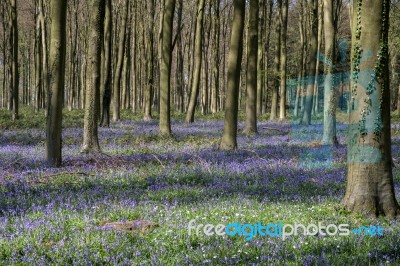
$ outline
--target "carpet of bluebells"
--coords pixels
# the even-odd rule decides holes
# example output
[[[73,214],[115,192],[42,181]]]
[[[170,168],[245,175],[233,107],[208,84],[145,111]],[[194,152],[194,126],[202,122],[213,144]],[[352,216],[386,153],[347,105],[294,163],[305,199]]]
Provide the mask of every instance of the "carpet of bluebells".
[[[346,125],[338,124],[339,147],[321,147],[318,142],[322,136],[322,125],[300,126],[289,123],[259,122],[259,135],[247,136],[239,134],[238,140],[239,150],[228,152],[217,150],[223,127],[222,121],[203,120],[187,125],[175,119],[172,125],[174,138],[158,137],[158,121],[143,122],[138,119],[126,119],[107,128],[99,128],[100,142],[104,154],[98,155],[81,154],[82,132],[81,127],[66,127],[63,131],[63,166],[57,169],[47,167],[44,161],[45,147],[45,132],[42,127],[0,130],[0,265],[16,264],[21,265],[273,265],[355,265],[366,263],[373,266],[400,263],[400,226],[398,222],[380,218],[374,220],[347,212],[339,205],[345,190],[346,140]],[[379,225],[385,229],[384,236],[377,237],[361,235],[339,236],[293,236],[286,239],[258,236],[247,242],[244,236],[207,236],[188,233],[188,223],[196,218],[196,224],[263,223],[296,223],[350,224],[352,228],[364,225]],[[104,229],[101,225],[108,222],[137,220],[138,219],[153,221],[160,226],[146,233],[129,233]],[[395,160],[400,157],[400,124],[392,123],[393,138],[392,149]],[[396,196],[400,199],[400,165],[394,168]]]

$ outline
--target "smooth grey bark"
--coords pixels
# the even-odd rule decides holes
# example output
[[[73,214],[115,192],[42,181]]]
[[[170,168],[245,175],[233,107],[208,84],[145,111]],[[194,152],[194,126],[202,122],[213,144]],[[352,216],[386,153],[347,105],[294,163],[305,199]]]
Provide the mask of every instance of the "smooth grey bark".
[[[48,103],[46,135],[46,160],[49,166],[56,167],[60,166],[62,162],[62,111],[64,94],[65,74],[66,41],[66,24],[67,2],[56,0],[51,0],[51,26],[50,49],[50,65],[48,77],[50,87],[48,91]]]
[[[266,73],[264,73],[264,53],[265,55],[264,46],[264,40],[265,22],[264,18],[266,14],[265,15],[267,1],[261,1],[259,4],[259,10],[260,14],[257,14],[258,18],[258,43],[257,66],[257,88],[256,111],[258,117],[262,114],[262,106],[264,94],[264,80]]]
[[[324,23],[325,45],[325,49],[324,53],[329,63],[325,65],[324,96],[324,124],[323,137],[321,143],[331,145],[337,145],[336,128],[336,85],[334,81],[334,72],[333,65],[337,63],[335,59],[336,51],[336,31],[335,27],[334,18],[335,4],[338,4],[336,0],[324,0]]]
[[[237,148],[237,132],[238,110],[238,104],[240,81],[240,75],[243,47],[243,37],[245,13],[245,0],[233,0],[234,8],[234,13],[231,37],[231,43],[229,51],[228,59],[227,82],[227,95],[225,107],[225,111],[224,128],[220,148],[224,150],[231,150]]]
[[[146,68],[147,80],[145,89],[143,94],[144,100],[144,118],[143,116],[144,121],[148,121],[152,119],[152,109],[153,95],[156,82],[155,83],[154,67],[155,63],[154,48],[154,33],[155,17],[154,19],[155,13],[155,5],[154,0],[147,1],[148,5],[148,14],[149,21],[147,29],[147,40],[146,44],[147,52],[147,61]]]
[[[113,121],[120,121],[121,99],[121,82],[122,78],[121,77],[124,60],[125,49],[126,33],[126,27],[129,7],[129,0],[125,0],[123,3],[122,18],[119,34],[118,52],[116,64],[114,71],[113,90]]]
[[[218,102],[220,86],[219,87],[220,81],[220,26],[221,22],[220,15],[220,0],[214,0],[213,10],[214,12],[214,16],[213,23],[214,27],[213,36],[213,42],[212,46],[213,52],[213,80],[211,96],[211,109],[212,113],[216,113],[218,110]]]
[[[274,81],[272,87],[271,109],[270,114],[270,120],[274,120],[277,118],[277,114],[279,95],[278,96],[280,81],[280,73],[279,75],[280,69],[281,47],[281,37],[280,39],[282,27],[281,22],[282,0],[278,0],[277,3],[277,8],[276,19],[275,32],[276,38],[274,62],[274,71],[273,75]]]
[[[165,136],[169,136],[173,133],[171,132],[170,111],[170,86],[171,72],[172,50],[173,21],[176,1],[174,0],[166,0],[164,7],[163,16],[163,20],[161,34],[162,32],[161,47],[161,54],[160,56],[161,60],[160,65],[160,125],[159,123],[160,130],[160,134]]]
[[[247,62],[246,85],[246,119],[245,124],[244,133],[248,134],[252,134],[257,133],[257,73],[258,51],[258,24],[259,4],[258,0],[250,0],[249,23],[249,28],[247,46]]]
[[[176,43],[177,47],[176,52],[177,53],[176,64],[175,80],[176,86],[176,108],[180,113],[184,113],[184,89],[185,85],[184,76],[184,50],[183,35],[182,31],[183,25],[182,23],[183,19],[183,0],[178,0],[177,17],[177,28],[178,30],[176,38]]]
[[[306,71],[305,76],[306,90],[304,98],[304,104],[303,113],[301,121],[301,124],[310,125],[311,123],[311,117],[313,104],[314,92],[315,75],[316,65],[317,47],[318,43],[317,39],[318,23],[318,0],[311,0],[311,22],[312,26],[310,40],[310,49],[307,58]]]
[[[100,107],[101,107],[101,115],[100,126],[109,127],[110,123],[110,109],[112,93],[112,55],[112,7],[111,0],[106,0],[105,7],[104,32],[103,37],[104,37],[102,50],[101,59],[102,68],[100,91],[102,99]]]
[[[195,47],[194,58],[193,75],[193,79],[191,89],[191,93],[187,113],[185,119],[186,123],[193,123],[197,100],[199,94],[201,69],[202,61],[203,36],[203,30],[204,26],[203,24],[204,14],[205,0],[198,0],[198,5],[196,21]]]
[[[105,0],[91,0],[90,5],[92,9],[90,13],[89,48],[88,52],[87,69],[88,77],[86,80],[86,88],[85,105],[84,120],[83,143],[81,148],[81,152],[86,153],[96,153],[101,152],[98,137],[98,120],[100,100],[100,88],[101,66],[101,50],[103,39],[103,28],[104,26],[101,18],[104,18],[105,8]]]
[[[11,94],[10,92],[11,97],[11,101],[10,103],[11,107],[12,121],[19,119],[19,64],[18,60],[19,52],[19,47],[18,40],[19,42],[18,31],[18,27],[17,0],[10,0],[10,20],[11,27],[10,46],[12,51],[11,62],[12,62],[11,67]]]
[[[289,6],[288,0],[282,0],[281,19],[281,36],[280,34],[281,41],[280,64],[280,88],[281,92],[280,99],[280,121],[286,119],[286,104],[287,102],[286,95],[287,87],[286,89],[287,75],[287,39],[288,17],[288,4]]]
[[[299,4],[300,4],[299,24],[300,46],[300,57],[298,78],[296,91],[296,95],[294,109],[293,114],[296,119],[298,116],[299,106],[299,102],[300,102],[303,90],[304,80],[305,67],[306,45],[306,38],[304,18],[304,0],[300,0]]]

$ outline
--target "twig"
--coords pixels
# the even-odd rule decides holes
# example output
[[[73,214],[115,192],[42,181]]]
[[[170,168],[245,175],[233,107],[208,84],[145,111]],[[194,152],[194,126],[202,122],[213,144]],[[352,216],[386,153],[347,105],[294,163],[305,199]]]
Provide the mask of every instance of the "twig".
[[[204,165],[206,165],[206,168],[209,173],[212,174],[212,173],[208,165],[207,161],[200,157],[200,156],[194,154],[186,153],[188,152],[183,152],[183,153],[199,159],[200,162]]]
[[[162,162],[155,154],[151,154],[160,164],[164,169],[166,168],[164,164]]]
[[[252,150],[245,149],[244,151],[247,151],[255,155],[257,158],[266,162],[268,162],[268,160],[260,156],[259,154]],[[270,156],[278,160],[280,159],[275,156],[271,154],[268,154],[268,156]]]

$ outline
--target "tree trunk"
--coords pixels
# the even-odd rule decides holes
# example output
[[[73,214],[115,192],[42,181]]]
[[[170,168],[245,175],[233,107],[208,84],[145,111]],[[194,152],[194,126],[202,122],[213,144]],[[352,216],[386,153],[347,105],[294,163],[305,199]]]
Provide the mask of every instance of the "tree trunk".
[[[388,41],[389,1],[383,0],[366,1],[354,0],[353,4],[354,20],[352,32],[354,37],[352,50],[352,109],[350,115],[348,142],[347,182],[346,193],[341,203],[350,211],[363,213],[369,216],[385,215],[391,218],[399,214],[400,209],[395,197],[392,170],[391,145],[390,110],[389,106],[390,102],[388,59]],[[362,53],[371,53],[370,57],[365,60],[361,61]]]
[[[62,114],[64,90],[65,77],[66,32],[66,25],[67,1],[51,0],[51,28],[50,51],[50,66],[48,75],[50,87],[48,94],[48,109],[46,137],[46,159],[49,166],[56,167],[61,165],[62,159]]]
[[[105,7],[104,32],[104,36],[101,61],[102,69],[100,91],[102,99],[101,104],[101,115],[100,126],[109,127],[110,121],[110,108],[112,93],[111,85],[112,77],[112,14],[112,7],[111,0],[106,0]]]
[[[220,0],[214,0],[214,17],[213,21],[214,25],[213,38],[213,42],[212,46],[213,52],[213,80],[211,96],[211,112],[214,113],[218,112],[218,103],[219,93],[220,87],[219,89],[220,75]]]
[[[337,0],[324,0],[324,23],[325,45],[325,49],[324,53],[327,60],[325,64],[324,97],[324,126],[323,137],[321,142],[322,144],[335,145],[337,144],[336,129],[336,97],[337,93],[334,81],[333,65],[336,64],[336,47],[335,43],[336,39],[336,30],[334,22],[334,10],[335,12],[334,4],[338,5]]]
[[[160,135],[171,136],[170,110],[170,85],[172,50],[173,19],[174,18],[175,4],[175,0],[166,0],[164,8],[162,29],[161,52],[160,59],[161,57],[160,68]]]
[[[148,121],[152,119],[152,115],[151,110],[153,99],[153,94],[155,82],[154,71],[154,23],[155,7],[154,0],[149,0],[148,2],[149,6],[148,10],[149,14],[149,23],[147,35],[147,75],[147,82],[146,87],[144,93],[144,121]]]
[[[312,27],[311,31],[310,48],[307,58],[306,70],[305,77],[306,89],[306,93],[304,101],[303,115],[301,123],[303,124],[310,125],[311,123],[311,118],[313,103],[314,86],[315,80],[316,61],[318,40],[317,41],[318,21],[318,0],[311,0],[311,19]]]
[[[259,13],[261,8],[261,14],[259,14],[258,23],[258,39],[257,70],[257,88],[256,111],[256,115],[259,116],[262,114],[262,109],[264,86],[264,59],[264,37],[265,25],[264,21],[266,6],[266,1],[261,1],[259,4]]]
[[[398,92],[397,107],[397,113],[400,117],[400,83],[399,85]]]
[[[318,113],[319,109],[319,76],[320,60],[316,60],[316,65],[314,77],[315,81],[314,82],[313,105],[312,110],[312,115],[316,115]],[[323,16],[323,3],[320,2],[318,10],[318,25],[317,46],[317,57],[319,57],[321,53],[322,40],[323,34],[323,21],[324,23]]]
[[[41,105],[44,109],[46,104],[47,100],[50,101],[50,99],[46,99],[46,93],[48,92],[49,88],[49,81],[46,75],[47,75],[49,66],[48,68],[47,37],[47,30],[46,26],[45,9],[44,2],[43,0],[39,0],[39,14],[38,14],[40,25],[41,35],[41,41],[42,49],[41,47],[42,55],[42,61],[41,59],[42,67],[42,97],[42,101]]]
[[[231,40],[231,44],[228,57],[227,84],[227,97],[225,107],[225,111],[224,128],[220,148],[224,150],[231,150],[237,148],[237,131],[238,109],[238,98],[240,83],[240,75],[243,47],[243,37],[245,13],[245,0],[234,0],[234,14],[232,26]]]
[[[246,123],[244,133],[248,134],[252,134],[257,133],[257,79],[258,47],[258,24],[259,4],[258,0],[250,0],[249,23],[249,28],[247,46],[248,44],[247,53],[248,53],[247,60],[246,100]]]
[[[128,11],[129,0],[125,0],[123,4],[122,17],[121,25],[120,26],[119,37],[118,52],[116,65],[114,73],[113,88],[113,121],[120,121],[121,99],[121,79],[122,81],[121,75],[124,62],[125,43],[126,37],[126,26]]]
[[[203,20],[204,14],[205,0],[198,0],[198,6],[196,22],[196,26],[195,49],[195,55],[193,71],[193,80],[191,88],[191,94],[188,108],[185,121],[188,123],[193,123],[197,100],[199,92],[200,81],[201,69],[202,58],[203,38]]]
[[[285,119],[286,117],[286,91],[287,69],[287,35],[288,13],[288,0],[283,0],[282,4],[281,19],[282,26],[281,33],[281,39],[280,72],[280,87],[281,91],[280,104],[280,119],[281,121]]]
[[[304,79],[304,64],[306,53],[306,42],[304,16],[304,12],[303,1],[305,0],[300,0],[299,28],[300,42],[300,57],[298,78],[296,96],[293,115],[296,119],[298,117],[299,103],[302,99]]]
[[[275,47],[274,70],[274,83],[272,86],[272,94],[271,105],[270,120],[275,120],[277,116],[278,100],[278,91],[280,83],[279,78],[280,80],[280,74],[279,76],[280,69],[281,47],[281,37],[280,39],[281,31],[281,12],[282,0],[278,0],[277,3],[276,25],[275,30],[276,38],[277,38]]]
[[[183,23],[182,25],[183,7],[183,0],[178,0],[177,17],[177,30],[178,28],[177,37],[177,50],[176,48],[177,55],[175,79],[176,79],[176,95],[177,99],[176,103],[178,112],[184,113],[184,56],[182,35],[182,31]]]
[[[103,40],[103,24],[100,19],[104,17],[105,9],[105,0],[90,0],[92,10],[90,15],[89,46],[87,64],[88,77],[86,80],[86,86],[85,109],[84,121],[83,144],[81,148],[81,152],[86,153],[96,153],[101,152],[98,137],[98,113],[100,101],[100,87],[101,65],[101,48]]]
[[[10,3],[11,13],[10,11],[11,17],[10,15],[11,23],[11,35],[10,40],[12,52],[12,63],[11,68],[12,74],[11,81],[12,79],[11,86],[11,95],[12,119],[13,121],[18,119],[19,103],[19,70],[18,57],[19,53],[18,36],[18,31],[17,8],[17,0],[11,0]]]

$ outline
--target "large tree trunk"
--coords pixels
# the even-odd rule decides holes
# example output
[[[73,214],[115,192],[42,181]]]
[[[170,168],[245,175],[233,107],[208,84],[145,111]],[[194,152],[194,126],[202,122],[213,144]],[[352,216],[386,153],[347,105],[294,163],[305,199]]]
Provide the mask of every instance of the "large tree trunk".
[[[231,44],[229,52],[228,60],[227,83],[227,97],[225,107],[225,111],[224,128],[220,148],[224,150],[229,150],[237,148],[237,131],[238,109],[238,98],[240,83],[240,75],[243,47],[243,36],[245,12],[245,0],[234,0],[234,13],[231,37]]]
[[[47,163],[51,166],[60,166],[62,161],[62,138],[61,134],[62,130],[62,114],[64,90],[65,76],[64,78],[65,68],[66,40],[66,23],[67,1],[51,0],[51,29],[50,52],[50,66],[48,75],[50,88],[48,92],[48,97],[49,101],[48,106],[47,127],[46,134],[46,157]]]
[[[334,81],[333,65],[336,64],[336,49],[335,45],[336,37],[336,30],[334,21],[334,16],[335,6],[339,2],[336,0],[324,0],[324,23],[325,45],[325,56],[328,62],[325,63],[324,97],[324,129],[323,133],[322,144],[328,144],[330,145],[337,144],[336,129],[336,96],[337,94],[336,89],[336,85]]]
[[[100,19],[104,17],[105,5],[105,0],[90,0],[91,8],[92,8],[90,16],[89,47],[87,65],[88,78],[86,80],[86,86],[85,109],[84,121],[83,144],[81,148],[81,152],[88,153],[97,153],[101,151],[100,149],[98,137],[98,113],[100,101],[100,87],[101,65],[101,47],[103,40],[103,24]]]
[[[246,93],[246,123],[244,133],[248,134],[252,134],[257,133],[257,79],[258,45],[258,23],[259,5],[258,0],[250,0],[249,24],[249,28],[247,46],[248,44],[247,53],[248,53],[247,60],[247,70]]]
[[[160,75],[160,131],[161,135],[171,136],[170,110],[170,80],[171,72],[172,44],[173,24],[173,20],[175,8],[175,0],[166,0],[164,8],[162,30],[161,50]]]
[[[194,123],[194,115],[198,96],[199,92],[200,79],[202,58],[203,38],[203,20],[204,14],[205,0],[198,0],[198,6],[196,22],[196,26],[195,49],[195,57],[193,71],[193,80],[191,88],[191,94],[188,108],[185,121],[188,123]]]
[[[306,94],[304,100],[303,116],[301,122],[302,124],[311,125],[311,118],[313,103],[314,86],[315,80],[316,61],[318,41],[317,39],[318,23],[318,0],[311,0],[311,21],[312,25],[310,43],[310,49],[307,58],[306,71],[305,76],[306,90]]]
[[[352,78],[351,82],[352,88],[352,106],[350,116],[348,143],[347,183],[346,193],[342,202],[347,209],[353,212],[360,212],[370,216],[384,215],[389,217],[393,217],[399,214],[399,206],[395,198],[392,171],[391,146],[390,109],[389,73],[388,68],[388,31],[389,9],[390,2],[385,0],[353,0],[354,21],[353,25]],[[362,53],[370,53],[370,57],[361,61]]]

